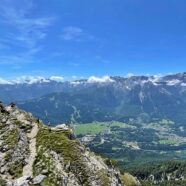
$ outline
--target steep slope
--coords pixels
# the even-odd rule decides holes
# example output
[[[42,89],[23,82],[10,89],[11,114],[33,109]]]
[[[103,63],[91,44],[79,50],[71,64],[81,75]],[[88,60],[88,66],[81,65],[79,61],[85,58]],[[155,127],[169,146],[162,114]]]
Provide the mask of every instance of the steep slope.
[[[37,120],[30,114],[11,106],[5,107],[1,103],[0,110],[0,185],[17,186],[31,186],[35,185],[48,186],[56,186],[60,185],[75,186],[91,185],[104,186],[140,185],[136,179],[127,174],[121,175],[119,171],[115,169],[113,165],[109,163],[106,164],[101,158],[97,156],[81,145],[79,141],[75,139],[71,129],[64,125],[53,128],[49,128],[47,127]]]

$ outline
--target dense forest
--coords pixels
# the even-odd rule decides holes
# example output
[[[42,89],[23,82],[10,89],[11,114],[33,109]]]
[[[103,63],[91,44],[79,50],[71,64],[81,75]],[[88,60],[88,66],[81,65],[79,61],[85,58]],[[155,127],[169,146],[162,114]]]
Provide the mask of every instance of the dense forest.
[[[135,176],[141,181],[142,185],[147,186],[156,186],[154,185],[161,186],[184,186],[186,185],[186,181],[184,180],[186,176],[186,161],[180,161],[172,160],[174,161],[169,161],[161,163],[148,164],[140,165],[135,165],[135,167],[128,169],[129,172]]]

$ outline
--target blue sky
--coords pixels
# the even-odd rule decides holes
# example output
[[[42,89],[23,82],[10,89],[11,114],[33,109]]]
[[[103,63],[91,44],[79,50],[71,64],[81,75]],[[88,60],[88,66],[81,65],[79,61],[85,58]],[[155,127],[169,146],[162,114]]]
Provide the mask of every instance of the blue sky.
[[[64,77],[67,79],[87,77],[93,75],[97,76],[110,75],[125,75],[129,73],[138,74],[165,74],[186,71],[186,0],[95,0],[93,1],[81,0],[1,0],[0,7],[0,78],[11,79],[20,76],[43,76],[47,77],[55,75]]]

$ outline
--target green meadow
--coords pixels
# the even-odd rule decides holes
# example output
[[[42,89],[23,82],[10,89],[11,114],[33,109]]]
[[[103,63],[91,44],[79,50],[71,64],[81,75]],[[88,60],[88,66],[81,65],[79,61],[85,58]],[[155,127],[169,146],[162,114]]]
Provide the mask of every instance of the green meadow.
[[[78,135],[85,135],[89,134],[93,135],[98,134],[103,131],[110,126],[111,127],[118,127],[123,128],[130,127],[130,126],[126,124],[121,122],[114,121],[112,122],[96,122],[84,124],[76,124],[75,127],[75,134]]]

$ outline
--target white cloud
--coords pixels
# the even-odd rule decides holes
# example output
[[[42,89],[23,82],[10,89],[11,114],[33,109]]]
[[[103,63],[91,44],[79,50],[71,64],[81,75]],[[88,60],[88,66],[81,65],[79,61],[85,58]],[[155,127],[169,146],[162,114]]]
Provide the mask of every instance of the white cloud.
[[[152,84],[156,85],[156,86],[160,84],[158,84],[161,80],[161,76],[159,75],[155,75],[151,77],[150,76],[148,81],[152,82]]]
[[[61,36],[62,39],[68,41],[83,41],[90,40],[94,39],[94,36],[91,35],[86,32],[82,29],[78,27],[70,26],[63,28],[63,30]]]
[[[65,40],[72,40],[76,39],[82,35],[83,31],[81,28],[75,27],[69,26],[71,27],[65,27],[63,30],[62,38]]]
[[[182,86],[186,87],[186,83],[181,83],[181,87]]]
[[[82,77],[79,79],[85,79],[80,81],[75,80],[70,82],[70,84],[77,86],[76,85],[91,83],[111,83],[115,82],[114,80],[110,78],[110,76],[97,77],[95,76],[90,76],[87,80]],[[77,79],[77,77],[75,78],[74,76],[74,79]]]
[[[27,63],[31,63],[32,62],[31,58],[33,57],[29,55],[28,56],[25,52],[25,54],[14,55],[13,57],[13,55],[7,56],[9,55],[1,56],[0,57],[0,64],[13,65],[17,66],[18,65]]]
[[[75,85],[79,85],[85,83],[83,82],[77,81],[74,81],[70,82],[70,84]]]
[[[166,80],[166,84],[169,86],[179,85],[178,84],[182,81],[175,79],[167,81]]]
[[[21,0],[17,1],[13,0],[1,0],[0,7],[0,24],[5,27],[10,27],[8,32],[1,36],[1,46],[7,46],[12,50],[14,54],[10,55],[3,54],[5,55],[0,57],[0,63],[7,64],[11,63],[20,64],[24,62],[29,61],[27,60],[33,61],[32,57],[33,57],[42,49],[40,41],[46,38],[48,29],[53,23],[55,19],[54,17],[44,17],[32,16],[32,11],[34,7],[33,0]],[[15,47],[23,49],[15,53]]]
[[[88,78],[87,82],[90,83],[110,83],[115,81],[108,76],[99,77],[93,76],[92,76]]]
[[[6,80],[2,78],[0,78],[0,84],[13,84],[11,82]]]
[[[14,84],[24,84],[24,83],[28,84],[32,84],[42,82],[48,82],[50,81],[45,78],[41,76],[35,76],[37,77],[31,76],[20,76],[22,77],[18,77],[13,80],[10,81]]]
[[[63,82],[64,81],[64,77],[58,76],[51,76],[49,79],[53,81],[59,82]]]
[[[18,32],[7,35],[6,39],[10,41],[11,43],[10,39],[14,41],[17,41],[17,44],[30,48],[35,47],[37,41],[45,38],[47,34],[47,28],[53,23],[54,19],[53,17],[40,17],[32,18],[28,16],[33,7],[33,1],[23,0],[19,1],[22,3],[17,3],[13,0],[2,0],[0,7],[0,16],[4,19],[3,23],[11,26]]]
[[[132,73],[128,73],[127,76],[129,78],[135,75]]]
[[[97,61],[102,63],[106,64],[110,63],[110,61],[99,55],[96,55],[95,58]]]

